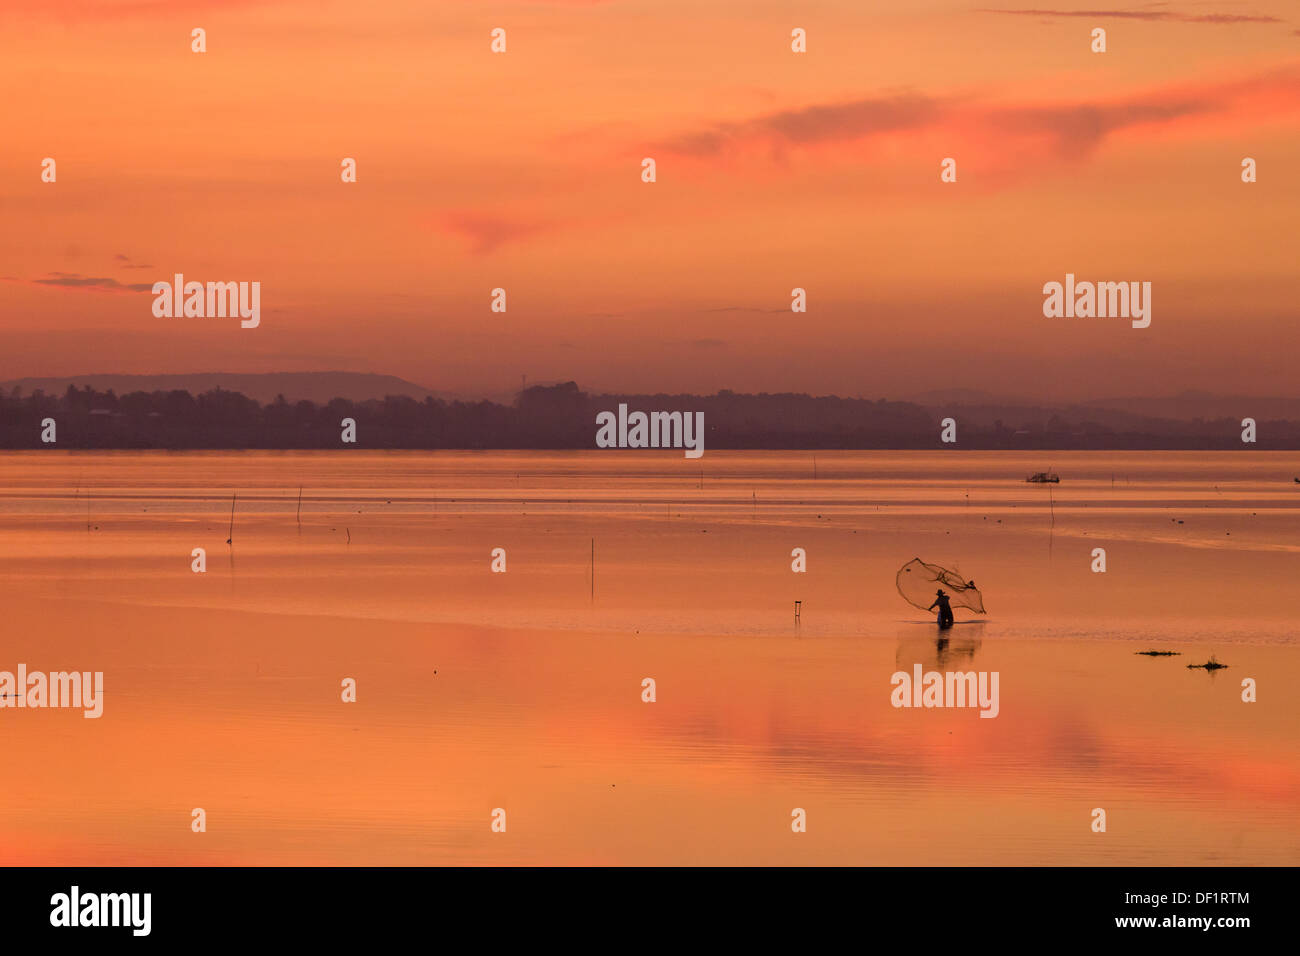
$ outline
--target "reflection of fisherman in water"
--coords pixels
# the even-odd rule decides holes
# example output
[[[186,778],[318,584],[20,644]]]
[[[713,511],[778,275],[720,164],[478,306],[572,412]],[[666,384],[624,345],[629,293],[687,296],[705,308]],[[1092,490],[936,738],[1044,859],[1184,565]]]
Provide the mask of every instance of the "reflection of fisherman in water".
[[[937,605],[939,609],[938,614],[938,627],[943,628],[952,627],[954,619],[949,597],[942,589],[938,589],[936,593],[936,599],[927,610],[933,610]]]
[[[961,629],[972,636],[958,637],[949,636],[959,633],[955,627],[931,631],[921,625],[913,623],[900,626],[899,641],[896,651],[897,669],[910,671],[915,663],[921,663],[926,670],[938,670],[963,669],[974,661],[982,645],[978,622],[972,622],[975,626]]]

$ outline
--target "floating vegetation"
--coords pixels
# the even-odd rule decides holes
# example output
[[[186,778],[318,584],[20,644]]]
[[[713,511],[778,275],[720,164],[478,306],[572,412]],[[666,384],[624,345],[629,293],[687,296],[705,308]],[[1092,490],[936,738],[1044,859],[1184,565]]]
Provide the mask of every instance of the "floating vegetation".
[[[1228,666],[1217,661],[1216,657],[1212,654],[1207,662],[1202,664],[1190,664],[1186,666],[1190,669],[1193,668],[1202,668],[1211,671],[1225,668]]]
[[[1146,650],[1144,651],[1134,652],[1139,655],[1158,657],[1159,656],[1178,656],[1182,653],[1180,652],[1161,650]],[[1195,667],[1199,665],[1191,665]]]

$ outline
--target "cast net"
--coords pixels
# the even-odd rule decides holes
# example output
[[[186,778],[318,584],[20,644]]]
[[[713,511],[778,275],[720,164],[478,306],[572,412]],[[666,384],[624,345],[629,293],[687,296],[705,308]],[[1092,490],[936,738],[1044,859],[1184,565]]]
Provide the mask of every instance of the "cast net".
[[[981,593],[973,581],[967,581],[955,572],[934,564],[928,564],[916,557],[897,572],[896,584],[900,595],[912,605],[923,610],[929,609],[935,600],[937,590],[941,588],[948,594],[951,608],[964,607],[982,614],[985,610]]]

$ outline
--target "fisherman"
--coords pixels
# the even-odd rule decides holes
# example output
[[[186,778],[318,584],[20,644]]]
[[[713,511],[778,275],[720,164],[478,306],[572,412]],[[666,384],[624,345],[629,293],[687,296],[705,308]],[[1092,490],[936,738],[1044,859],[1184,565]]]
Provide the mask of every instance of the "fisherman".
[[[950,600],[948,595],[941,588],[936,591],[936,599],[927,610],[933,610],[937,605],[939,609],[937,623],[940,628],[946,628],[952,626],[954,622],[953,612],[950,606]]]

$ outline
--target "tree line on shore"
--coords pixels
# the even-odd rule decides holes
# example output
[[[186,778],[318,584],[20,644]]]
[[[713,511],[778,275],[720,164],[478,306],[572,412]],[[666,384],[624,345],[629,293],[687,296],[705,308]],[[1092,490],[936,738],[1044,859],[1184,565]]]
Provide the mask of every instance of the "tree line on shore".
[[[1134,418],[1119,426],[1027,406],[1012,423],[964,421],[960,406],[942,412],[956,420],[956,444],[942,443],[940,411],[916,403],[787,393],[742,394],[724,390],[712,395],[592,395],[571,383],[524,388],[512,404],[391,396],[376,400],[287,401],[283,396],[264,404],[237,392],[217,388],[196,395],[184,390],[122,393],[70,386],[63,394],[0,392],[0,448],[49,448],[47,420],[54,420],[55,447],[83,449],[595,449],[596,414],[616,409],[620,401],[641,410],[704,412],[707,449],[1183,449],[1300,449],[1300,422],[1259,422],[1257,444],[1243,446],[1239,422]],[[343,444],[344,418],[355,421],[356,444]]]

